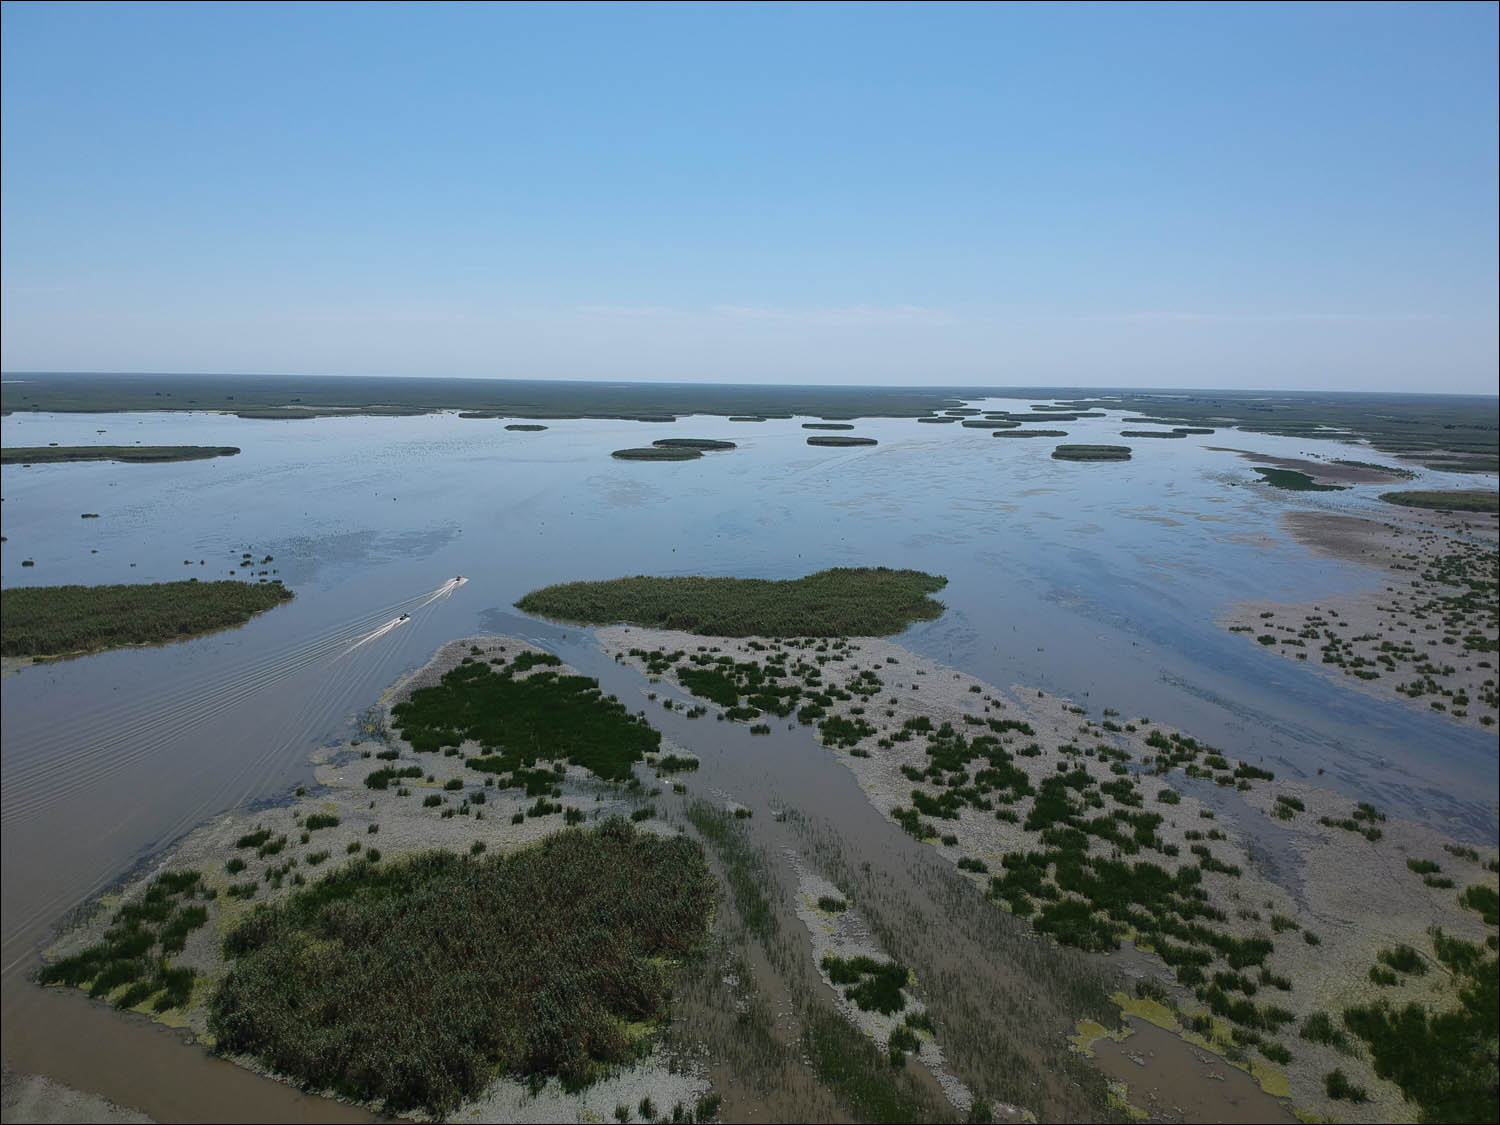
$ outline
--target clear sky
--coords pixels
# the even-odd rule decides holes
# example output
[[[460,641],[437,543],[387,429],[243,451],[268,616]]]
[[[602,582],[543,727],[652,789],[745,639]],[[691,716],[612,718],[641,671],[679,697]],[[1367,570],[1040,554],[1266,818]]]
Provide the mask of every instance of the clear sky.
[[[1497,5],[1491,4],[1182,5],[136,5],[5,3],[3,11],[3,318],[0,363],[6,370],[147,370],[792,382],[1036,384],[1496,391],[1497,344]]]

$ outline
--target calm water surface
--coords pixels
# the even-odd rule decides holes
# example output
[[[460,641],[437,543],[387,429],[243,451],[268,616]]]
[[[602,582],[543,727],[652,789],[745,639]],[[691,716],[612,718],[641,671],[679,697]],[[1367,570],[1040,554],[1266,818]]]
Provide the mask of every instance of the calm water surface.
[[[209,415],[11,415],[0,426],[5,444],[224,444],[243,448],[235,458],[161,465],[75,464],[4,468],[2,585],[127,582],[226,577],[247,550],[297,592],[296,600],[235,630],[184,643],[28,668],[3,682],[3,984],[5,1057],[12,1062],[46,1020],[24,975],[57,918],[139,861],[213,814],[245,802],[276,797],[309,778],[308,751],[350,733],[353,717],[448,638],[495,627],[533,637],[592,674],[588,632],[529,621],[508,607],[527,590],[553,582],[646,573],[790,577],[831,566],[907,566],[947,575],[946,614],[900,637],[909,647],[1002,686],[1027,684],[1168,723],[1292,777],[1326,770],[1325,783],[1469,838],[1493,842],[1497,827],[1495,738],[1345,688],[1213,625],[1227,602],[1258,598],[1301,600],[1376,585],[1379,573],[1310,555],[1281,532],[1276,517],[1290,506],[1402,518],[1377,501],[1378,485],[1320,494],[1280,493],[1263,486],[1244,460],[1203,446],[1228,445],[1285,455],[1357,456],[1346,445],[1236,433],[1136,442],[1133,462],[1078,465],[1051,460],[1051,439],[993,439],[987,431],[887,419],[856,423],[879,447],[810,449],[799,419],[746,424],[705,417],[669,425],[612,421],[553,421],[543,433],[506,432],[503,421],[436,416],[268,422]],[[668,436],[729,437],[740,449],[687,463],[616,462],[608,451]],[[1120,441],[1117,416],[1060,424],[1072,441]],[[352,641],[403,611],[408,623],[351,652]],[[460,572],[471,581],[447,599],[423,604],[442,581]],[[1415,486],[1473,485],[1473,480],[1428,472]]]

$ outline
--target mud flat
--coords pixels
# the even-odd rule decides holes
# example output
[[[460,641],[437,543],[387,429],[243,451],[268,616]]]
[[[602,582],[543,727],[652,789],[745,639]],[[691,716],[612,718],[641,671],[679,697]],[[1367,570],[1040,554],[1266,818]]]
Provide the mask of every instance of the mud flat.
[[[466,858],[517,855],[570,824],[625,823],[627,832],[676,836],[655,814],[654,791],[635,776],[617,783],[565,762],[535,761],[523,784],[468,764],[486,749],[465,739],[448,753],[420,752],[396,732],[395,709],[423,689],[441,685],[446,673],[497,659],[512,667],[514,679],[566,677],[573,671],[533,646],[511,638],[477,637],[446,644],[426,666],[397,686],[362,720],[369,737],[319,750],[314,756],[316,783],[279,803],[235,811],[197,829],[100,900],[47,951],[44,979],[91,949],[132,942],[135,932],[151,936],[159,922],[162,954],[149,956],[135,980],[100,975],[96,964],[78,980],[98,998],[177,1028],[209,1048],[217,1042],[216,995],[240,963],[225,956],[225,941],[265,907],[286,904],[330,872],[397,871],[405,858],[442,851]],[[692,1113],[710,1089],[701,1066],[659,1050],[633,1067],[608,1067],[580,1091],[570,1093],[542,1074],[527,1083],[502,1075],[455,1112],[474,1121],[610,1119],[621,1104],[636,1110],[645,1098],[666,1113]],[[259,1073],[290,1081],[251,1055],[230,1055],[231,1060]],[[650,1031],[645,1023],[627,1033],[633,1039]],[[392,1027],[392,1036],[407,1036],[415,1030]],[[161,977],[148,978],[158,955]]]
[[[690,688],[724,690],[705,671],[760,685],[759,700],[775,700],[766,683],[801,680],[800,703],[815,701],[820,713],[804,716],[852,773],[876,810],[949,861],[997,908],[1025,917],[1052,940],[1103,954],[1133,947],[1135,994],[1118,993],[1119,1013],[1157,1025],[1194,1049],[1250,1072],[1262,1089],[1305,1113],[1362,1121],[1399,1121],[1421,1112],[1451,1117],[1417,1071],[1468,1073],[1436,1039],[1416,1039],[1397,1051],[1373,1018],[1417,1004],[1424,1021],[1439,1011],[1474,1020],[1463,994],[1483,995],[1494,972],[1496,871],[1495,840],[1477,848],[1316,786],[1278,780],[1272,772],[1148,718],[1101,714],[1019,684],[1006,691],[918,656],[887,640],[736,640],[614,626],[596,635],[615,658]],[[1080,1024],[1077,1046],[1085,1051],[1111,1028]],[[741,699],[723,714],[753,723],[762,717]],[[1334,1098],[1329,1083],[1336,1070],[1351,1083]],[[803,920],[834,935],[839,926],[815,915]],[[1489,1097],[1482,1073],[1466,1094]]]
[[[1205,446],[1209,451],[1234,453],[1250,462],[1304,475],[1311,478],[1313,483],[1324,486],[1340,486],[1364,483],[1383,483],[1411,478],[1414,474],[1406,468],[1344,459],[1314,459],[1281,457],[1232,447]],[[1185,428],[1179,428],[1181,433],[1198,432]]]
[[[1499,563],[1497,559],[1494,516],[1418,513],[1401,524],[1307,511],[1284,513],[1281,523],[1304,545],[1329,556],[1378,568],[1387,574],[1379,588],[1357,594],[1332,596],[1309,603],[1248,602],[1231,605],[1219,624],[1287,658],[1302,661],[1369,693],[1442,714],[1463,725],[1493,729],[1500,720],[1500,642]]]

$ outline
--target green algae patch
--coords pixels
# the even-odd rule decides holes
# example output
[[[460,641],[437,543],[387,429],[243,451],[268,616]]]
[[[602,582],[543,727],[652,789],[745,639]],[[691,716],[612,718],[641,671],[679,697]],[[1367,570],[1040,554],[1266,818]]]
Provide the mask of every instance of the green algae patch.
[[[1162,1029],[1179,1035],[1183,1030],[1175,1012],[1164,1004],[1148,997],[1132,997],[1123,992],[1117,992],[1110,998],[1120,1009],[1123,1015],[1138,1017]]]
[[[1074,1050],[1088,1058],[1094,1058],[1093,1044],[1102,1039],[1108,1038],[1118,1042],[1124,1041],[1132,1033],[1127,1025],[1112,1031],[1096,1021],[1086,1019],[1078,1022],[1076,1034],[1067,1037]]]
[[[1122,1081],[1110,1081],[1107,1087],[1107,1104],[1131,1120],[1143,1120],[1148,1117],[1147,1111],[1130,1103],[1128,1099],[1129,1093],[1128,1085]]]

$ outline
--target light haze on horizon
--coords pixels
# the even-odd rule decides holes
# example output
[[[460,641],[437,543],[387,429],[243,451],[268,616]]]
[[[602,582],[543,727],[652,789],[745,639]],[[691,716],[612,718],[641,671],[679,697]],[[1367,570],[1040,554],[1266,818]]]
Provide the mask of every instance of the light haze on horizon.
[[[5,3],[3,13],[0,369],[213,372],[792,383],[1147,386],[1495,393],[1500,334],[1497,241],[1497,5],[1178,5],[94,5]]]

